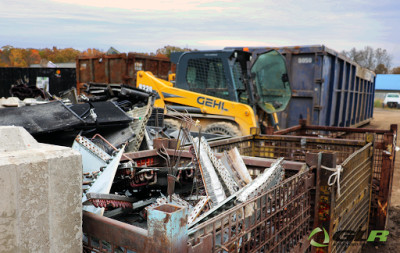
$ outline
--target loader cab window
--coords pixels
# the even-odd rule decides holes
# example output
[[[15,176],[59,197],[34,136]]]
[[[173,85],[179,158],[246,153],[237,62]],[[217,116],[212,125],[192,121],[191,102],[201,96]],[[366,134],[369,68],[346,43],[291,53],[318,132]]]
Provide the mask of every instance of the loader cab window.
[[[196,59],[189,59],[186,73],[186,80],[190,91],[201,93],[225,99],[229,99],[228,83],[225,77],[224,67],[221,58],[198,58]]]
[[[251,76],[255,85],[258,97],[258,104],[266,113],[271,113],[283,111],[287,106],[291,97],[291,91],[289,83],[285,60],[281,54],[274,50],[258,55],[256,60],[252,66],[251,71]]]

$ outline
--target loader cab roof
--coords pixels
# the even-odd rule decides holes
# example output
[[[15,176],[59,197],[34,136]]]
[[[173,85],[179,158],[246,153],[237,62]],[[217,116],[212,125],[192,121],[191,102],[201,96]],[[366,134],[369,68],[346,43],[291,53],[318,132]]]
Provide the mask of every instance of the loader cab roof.
[[[181,52],[175,52],[171,53],[170,61],[178,65],[181,60],[182,57],[186,57],[189,55],[194,58],[215,57],[228,58],[232,56],[235,52],[242,54],[251,55],[247,52],[242,51],[244,50],[238,49],[225,49],[221,50],[203,50],[199,51]]]

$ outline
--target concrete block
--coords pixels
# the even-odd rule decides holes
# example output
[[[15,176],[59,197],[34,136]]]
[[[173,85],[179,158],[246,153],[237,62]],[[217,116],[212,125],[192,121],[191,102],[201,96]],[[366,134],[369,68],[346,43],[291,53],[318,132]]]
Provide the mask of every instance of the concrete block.
[[[6,126],[0,128],[0,230],[0,252],[82,252],[82,163],[80,154],[70,148],[37,143],[35,139],[23,128],[19,127]]]

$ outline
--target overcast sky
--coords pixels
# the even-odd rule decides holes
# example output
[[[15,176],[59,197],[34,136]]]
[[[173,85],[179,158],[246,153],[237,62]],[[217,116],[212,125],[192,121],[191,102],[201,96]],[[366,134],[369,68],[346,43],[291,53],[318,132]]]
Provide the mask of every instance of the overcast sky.
[[[267,0],[263,1],[253,0],[240,1],[228,0],[215,1],[207,0],[143,0],[139,1],[111,0],[0,0],[0,46],[9,45],[16,47],[42,48],[56,46],[60,48],[72,47],[81,50],[92,48],[107,50],[111,45],[122,52],[154,52],[158,48],[168,45],[201,49],[220,49],[226,46],[286,46],[323,44],[338,51],[347,50],[353,47],[360,49],[367,45],[377,48],[385,48],[394,56],[393,65],[400,66],[400,0],[318,0],[314,1],[300,0]]]

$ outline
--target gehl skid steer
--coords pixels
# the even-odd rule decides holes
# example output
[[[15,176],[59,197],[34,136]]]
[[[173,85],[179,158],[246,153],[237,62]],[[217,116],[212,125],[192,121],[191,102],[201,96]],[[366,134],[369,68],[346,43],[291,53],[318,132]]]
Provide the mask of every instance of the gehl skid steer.
[[[201,51],[195,51],[172,54],[171,60],[177,64],[176,75],[171,75],[170,82],[155,77],[151,72],[137,71],[137,88],[155,92],[157,97],[155,107],[168,108],[172,110],[165,110],[165,124],[176,128],[180,125],[173,117],[174,112],[188,112],[194,120],[199,120],[204,132],[208,133],[221,134],[233,136],[248,135],[251,128],[260,128],[262,133],[266,132],[267,127],[279,128],[276,113],[284,110],[287,106],[291,97],[291,92],[285,60],[281,54],[274,50],[269,50],[258,55],[252,59],[252,54],[245,50],[233,50]]]

